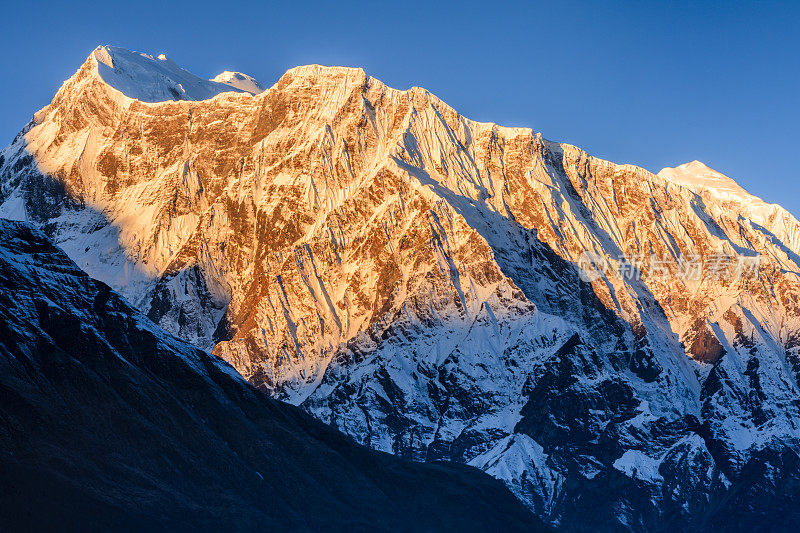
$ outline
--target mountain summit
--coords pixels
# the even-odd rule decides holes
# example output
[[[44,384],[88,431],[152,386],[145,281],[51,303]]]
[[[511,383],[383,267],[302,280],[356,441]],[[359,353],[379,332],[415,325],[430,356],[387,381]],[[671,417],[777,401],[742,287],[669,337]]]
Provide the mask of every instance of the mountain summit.
[[[225,71],[210,80],[213,82],[222,83],[230,86],[250,93],[255,95],[264,91],[265,87],[252,77],[238,72]]]
[[[644,530],[667,523],[683,529],[714,526],[744,529],[778,516],[784,524],[797,524],[800,439],[800,223],[787,212],[708,184],[730,183],[694,164],[655,175],[639,167],[600,160],[571,145],[549,141],[531,130],[470,121],[423,88],[396,91],[358,69],[313,65],[294,68],[257,96],[226,91],[203,100],[150,103],[121,96],[98,71],[93,55],[0,156],[0,215],[38,224],[83,269],[118,290],[151,319],[174,334],[225,359],[256,387],[297,405],[375,449],[422,461],[444,459],[472,464],[502,480],[538,515],[558,527]]]
[[[224,72],[211,80],[205,80],[183,69],[162,53],[156,57],[142,53],[129,51],[123,48],[110,46],[99,46],[88,58],[84,68],[95,71],[107,84],[130,98],[146,102],[159,102],[171,100],[202,100],[211,98],[223,92],[234,91],[255,94],[265,89],[253,78],[240,73]]]

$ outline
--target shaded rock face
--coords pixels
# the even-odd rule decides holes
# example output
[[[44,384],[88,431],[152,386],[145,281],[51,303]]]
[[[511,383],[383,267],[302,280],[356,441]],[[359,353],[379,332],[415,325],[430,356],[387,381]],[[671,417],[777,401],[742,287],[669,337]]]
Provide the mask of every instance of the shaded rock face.
[[[601,161],[572,146],[550,142],[530,130],[469,121],[424,89],[394,90],[357,69],[311,66],[289,70],[274,86],[256,96],[224,93],[211,100],[145,104],[113,90],[97,76],[92,56],[3,154],[0,170],[0,216],[36,220],[82,268],[111,285],[165,329],[225,359],[255,385],[314,414],[371,447],[417,460],[444,459],[470,463],[505,481],[526,504],[551,523],[569,529],[597,523],[608,528],[701,527],[751,509],[773,510],[756,489],[762,483],[746,472],[764,472],[771,491],[796,499],[786,456],[798,452],[798,340],[800,336],[800,224],[786,212],[740,192],[719,194],[708,179],[688,179],[685,172],[707,172],[696,165],[655,175],[637,167]],[[587,283],[579,275],[584,251],[621,268],[641,258],[629,277],[606,272]],[[757,278],[720,270],[719,257],[762,258]],[[63,187],[32,203],[35,189],[50,181]],[[689,259],[707,267],[697,277],[679,276]],[[798,520],[792,512],[771,516],[785,525]]]
[[[708,364],[714,364],[724,355],[724,349],[720,342],[709,329],[705,324],[700,324],[698,328],[691,345],[687,352],[691,355],[694,360]]]
[[[0,523],[8,530],[139,530],[146,529],[257,530],[267,525],[289,531],[430,531],[545,530],[539,521],[498,481],[473,468],[454,464],[418,464],[370,450],[290,405],[279,403],[254,390],[228,364],[160,330],[107,286],[88,277],[43,235],[25,224],[0,220],[0,472],[6,488],[0,496]]]

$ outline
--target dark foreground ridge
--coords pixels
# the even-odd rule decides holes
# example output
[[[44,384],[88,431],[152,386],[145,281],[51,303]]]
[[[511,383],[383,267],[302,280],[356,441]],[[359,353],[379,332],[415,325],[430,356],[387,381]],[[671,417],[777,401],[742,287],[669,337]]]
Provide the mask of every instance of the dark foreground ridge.
[[[104,284],[88,277],[40,232],[26,225],[0,219],[0,480],[0,528],[4,530],[174,530],[199,529],[309,531],[533,531],[545,529],[501,483],[473,468],[454,464],[419,464],[371,451],[293,407],[274,401],[249,386],[225,363],[163,332]]]

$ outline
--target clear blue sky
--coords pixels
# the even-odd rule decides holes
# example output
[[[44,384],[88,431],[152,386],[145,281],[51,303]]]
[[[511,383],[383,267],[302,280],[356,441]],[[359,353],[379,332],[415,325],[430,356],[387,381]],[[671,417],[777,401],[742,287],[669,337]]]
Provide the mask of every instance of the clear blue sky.
[[[0,144],[7,144],[37,109],[47,104],[59,86],[98,44],[113,44],[151,53],[165,53],[188,70],[208,78],[225,69],[240,70],[271,86],[288,67],[311,63],[357,66],[394,87],[424,86],[471,119],[532,128],[547,138],[578,145],[592,154],[620,163],[634,163],[653,171],[697,159],[737,180],[747,190],[800,215],[798,156],[800,152],[800,2],[463,2],[433,6],[426,2],[283,2],[242,4],[225,0],[183,2],[175,0],[86,3],[36,0],[5,3],[0,27],[2,81],[0,91]]]

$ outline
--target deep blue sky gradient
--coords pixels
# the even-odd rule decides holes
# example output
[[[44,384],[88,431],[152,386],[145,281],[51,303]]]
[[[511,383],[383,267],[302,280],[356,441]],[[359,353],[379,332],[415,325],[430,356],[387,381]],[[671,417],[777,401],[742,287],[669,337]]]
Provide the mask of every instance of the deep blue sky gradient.
[[[424,86],[471,119],[532,128],[547,138],[574,144],[594,155],[620,163],[634,163],[653,171],[697,159],[732,177],[751,192],[800,215],[798,156],[800,152],[800,2],[461,2],[451,4],[415,1],[238,3],[230,1],[181,1],[71,2],[51,1],[6,2],[0,23],[0,146],[8,143],[36,110],[47,104],[60,85],[98,44],[112,44],[156,54],[163,52],[190,71],[208,78],[225,69],[247,72],[269,87],[288,67],[311,63],[360,66],[392,87]]]

